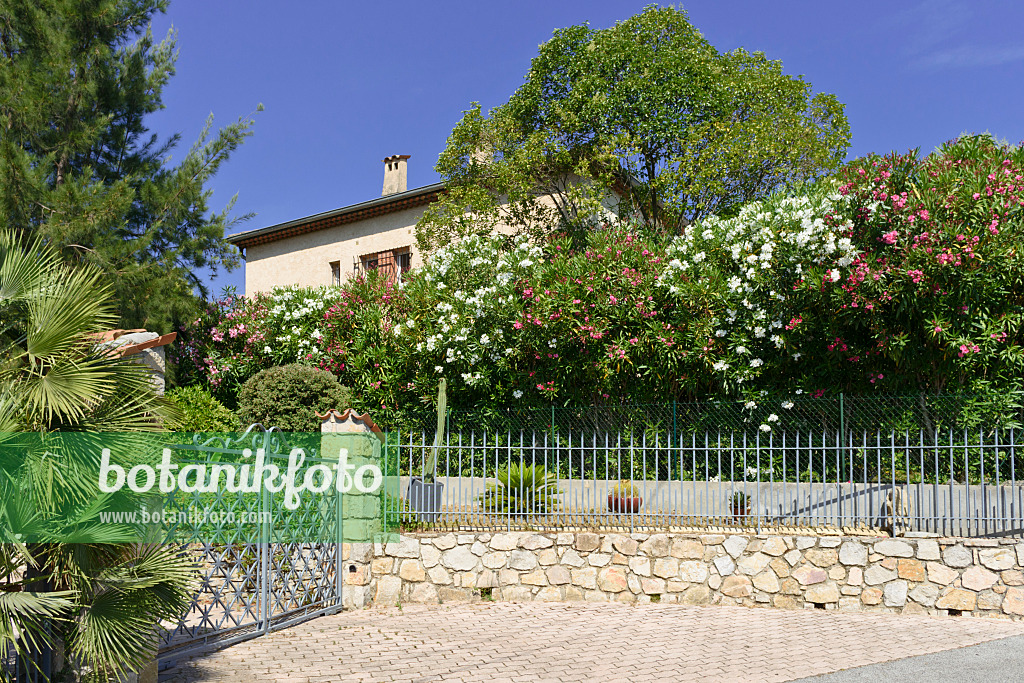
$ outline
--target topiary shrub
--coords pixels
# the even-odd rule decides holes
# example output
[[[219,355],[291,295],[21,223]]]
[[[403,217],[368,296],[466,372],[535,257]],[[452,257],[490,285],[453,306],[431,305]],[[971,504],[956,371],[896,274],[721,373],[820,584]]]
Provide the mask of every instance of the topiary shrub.
[[[196,386],[176,388],[168,391],[165,396],[177,407],[180,415],[167,426],[173,431],[182,432],[228,432],[238,430],[239,421],[236,415],[202,387]]]
[[[335,375],[327,371],[298,364],[292,364],[262,370],[244,383],[238,397],[239,417],[243,425],[258,423],[266,428],[277,427],[283,431],[306,432],[320,431],[320,422],[315,413],[323,413],[332,408],[343,410],[351,405],[351,391],[339,383]]]

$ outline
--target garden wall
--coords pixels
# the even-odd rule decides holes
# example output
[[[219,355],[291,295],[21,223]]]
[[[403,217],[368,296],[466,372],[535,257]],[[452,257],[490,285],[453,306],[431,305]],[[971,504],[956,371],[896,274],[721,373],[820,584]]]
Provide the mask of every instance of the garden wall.
[[[370,605],[393,606],[402,602],[434,603],[472,600],[666,602],[694,605],[725,604],[921,614],[956,614],[1024,618],[1024,540],[1008,539],[912,538],[655,533],[511,533],[415,534],[387,544],[359,544],[345,547],[346,606],[359,607]]]

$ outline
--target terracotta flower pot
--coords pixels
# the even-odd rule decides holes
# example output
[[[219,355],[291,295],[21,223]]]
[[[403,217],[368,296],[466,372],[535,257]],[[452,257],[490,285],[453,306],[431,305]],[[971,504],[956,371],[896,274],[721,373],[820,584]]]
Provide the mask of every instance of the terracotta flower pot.
[[[608,507],[610,512],[625,513],[638,513],[642,505],[642,499],[639,497],[621,497],[613,494],[609,494],[608,499]]]

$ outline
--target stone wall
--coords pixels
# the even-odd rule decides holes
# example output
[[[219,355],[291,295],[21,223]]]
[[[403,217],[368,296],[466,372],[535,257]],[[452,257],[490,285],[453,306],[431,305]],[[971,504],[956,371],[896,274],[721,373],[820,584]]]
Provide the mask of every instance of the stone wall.
[[[963,614],[1024,618],[1024,540],[1010,539],[902,538],[839,536],[725,535],[514,532],[510,533],[416,534],[388,544],[352,545],[345,547],[346,604],[353,607],[417,602],[430,603],[473,600],[667,602],[695,605],[720,604],[914,613]]]

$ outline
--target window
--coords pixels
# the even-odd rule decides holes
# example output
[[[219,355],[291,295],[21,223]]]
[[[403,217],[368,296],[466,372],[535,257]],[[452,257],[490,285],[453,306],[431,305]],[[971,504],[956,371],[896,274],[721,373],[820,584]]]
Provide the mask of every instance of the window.
[[[340,261],[334,261],[330,262],[331,274],[331,284],[336,286],[341,284],[341,266]]]
[[[384,271],[390,279],[396,279],[401,280],[402,275],[408,272],[411,268],[411,252],[409,247],[400,247],[400,248],[373,253],[360,256],[354,264],[353,270],[355,274],[365,274],[374,270]]]

